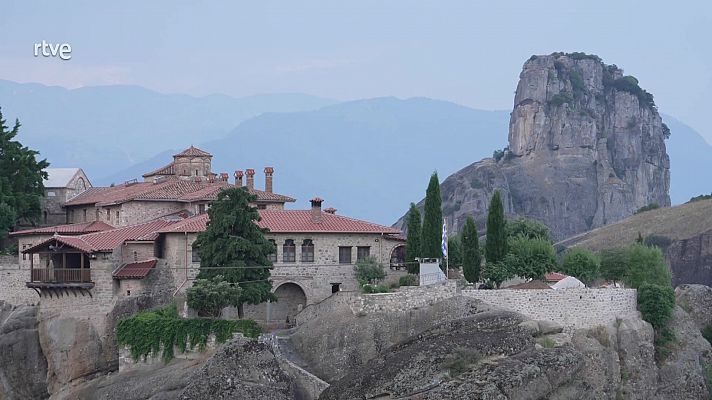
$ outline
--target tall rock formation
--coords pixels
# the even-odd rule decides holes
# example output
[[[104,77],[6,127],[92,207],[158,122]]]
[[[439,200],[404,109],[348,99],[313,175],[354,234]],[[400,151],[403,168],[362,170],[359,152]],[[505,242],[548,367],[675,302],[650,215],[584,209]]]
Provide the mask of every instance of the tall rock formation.
[[[625,218],[641,207],[654,203],[664,207],[669,205],[669,162],[664,140],[669,133],[655,107],[652,95],[639,87],[636,78],[623,75],[623,71],[614,65],[606,65],[595,55],[555,53],[547,56],[532,56],[524,65],[517,88],[509,130],[509,145],[496,158],[488,158],[468,166],[447,178],[442,184],[443,212],[449,226],[459,230],[468,215],[474,215],[482,228],[490,196],[497,188],[502,192],[506,213],[542,221],[550,228],[555,238],[562,238]]]

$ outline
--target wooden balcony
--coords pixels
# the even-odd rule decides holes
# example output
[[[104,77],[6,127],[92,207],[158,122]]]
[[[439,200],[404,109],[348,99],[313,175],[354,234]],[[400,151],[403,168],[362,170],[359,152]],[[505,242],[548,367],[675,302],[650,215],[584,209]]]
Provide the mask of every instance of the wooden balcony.
[[[91,270],[87,268],[82,269],[80,268],[67,268],[63,269],[57,268],[49,268],[41,269],[33,268],[31,271],[31,282],[54,283],[91,283]]]

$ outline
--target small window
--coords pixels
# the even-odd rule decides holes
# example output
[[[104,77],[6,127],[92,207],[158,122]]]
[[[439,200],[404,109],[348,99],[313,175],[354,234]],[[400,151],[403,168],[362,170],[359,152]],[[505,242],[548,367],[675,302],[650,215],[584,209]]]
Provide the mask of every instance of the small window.
[[[264,204],[258,204],[257,207],[258,210],[264,210],[268,207]]]
[[[337,293],[340,291],[340,283],[332,283],[331,285],[332,287],[332,291],[331,289],[332,294]]]
[[[197,168],[195,171],[195,176],[198,176],[199,174]]]
[[[95,209],[95,221],[99,221],[100,217],[100,211],[97,207],[97,209]]]
[[[138,256],[137,251],[134,251],[133,254],[134,262],[138,261]]]
[[[53,191],[48,191],[47,193],[47,197],[55,197],[56,195],[57,194]]]
[[[357,261],[362,261],[369,257],[370,255],[370,247],[366,246],[361,246],[357,247]]]
[[[340,246],[339,249],[339,263],[342,264],[351,264],[352,260],[351,254],[352,252],[352,247],[350,246]]]
[[[48,212],[46,211],[44,211],[44,224],[47,224],[48,218]]]
[[[311,239],[305,239],[301,246],[301,262],[310,262],[308,263],[314,262],[314,245]]]
[[[115,212],[115,216],[117,224],[119,223],[120,210],[119,212],[118,210]]]
[[[87,222],[87,209],[84,209],[83,212],[83,222]]]
[[[277,249],[276,245],[275,240],[270,239],[269,242],[272,244],[273,248],[273,252],[268,255],[268,258],[270,262],[275,263],[277,262]]]
[[[204,214],[206,210],[206,208],[205,204],[199,204],[198,207],[198,213],[200,214]]]
[[[28,259],[26,258],[27,254],[23,253],[22,254],[22,259],[24,260]],[[27,247],[29,245],[23,244],[22,247],[23,252]]]
[[[111,221],[111,215],[110,210],[107,209],[106,211],[106,215],[107,221]]]
[[[283,246],[283,262],[287,263],[291,263],[295,262],[296,258],[296,247],[294,241],[291,239],[287,239]]]
[[[193,244],[191,254],[191,259],[192,263],[200,263],[201,261],[199,249],[199,247]]]

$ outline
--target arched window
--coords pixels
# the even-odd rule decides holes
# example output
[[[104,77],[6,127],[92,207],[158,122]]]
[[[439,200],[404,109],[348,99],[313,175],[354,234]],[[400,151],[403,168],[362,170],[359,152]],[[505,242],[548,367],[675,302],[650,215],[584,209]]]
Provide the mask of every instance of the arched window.
[[[314,245],[311,239],[305,239],[302,244],[301,247],[301,262],[314,262]]]
[[[277,261],[277,249],[276,245],[275,240],[270,239],[269,242],[272,244],[273,248],[273,252],[268,255],[268,259],[273,263],[276,263]]]
[[[200,260],[200,255],[199,246],[198,246],[194,244],[190,247],[192,247],[191,252],[191,259],[192,263],[200,263],[201,259]]]
[[[291,239],[287,239],[283,245],[283,262],[287,263],[291,263],[295,262],[296,258],[296,247],[294,241]]]
[[[76,183],[76,190],[80,192],[86,190],[86,185],[85,180],[81,177],[79,177]]]

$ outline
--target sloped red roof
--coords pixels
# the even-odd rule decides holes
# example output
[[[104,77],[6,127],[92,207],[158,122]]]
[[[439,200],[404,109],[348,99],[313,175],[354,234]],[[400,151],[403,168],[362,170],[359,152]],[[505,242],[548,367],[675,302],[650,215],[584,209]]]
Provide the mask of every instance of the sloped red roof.
[[[143,174],[143,178],[158,175],[173,175],[175,172],[174,166],[174,162],[172,162],[167,165],[159,168],[153,171]]]
[[[257,224],[262,228],[266,228],[273,233],[368,233],[401,234],[400,230],[360,220],[322,212],[321,223],[312,222],[312,210],[259,210],[261,219]],[[202,214],[185,220],[160,230],[161,233],[176,232],[200,232],[205,230],[209,219],[208,214]]]
[[[212,155],[211,154],[207,152],[197,148],[191,145],[190,147],[184,150],[179,153],[174,155],[174,157],[177,156],[205,156],[212,157]]]
[[[545,273],[544,280],[547,282],[557,282],[567,277],[568,275],[563,274],[556,272]]]
[[[37,228],[13,232],[10,233],[10,236],[18,236],[36,234],[53,234],[55,233],[63,235],[76,235],[95,232],[106,231],[104,230],[114,229],[114,227],[101,221],[92,221],[94,222],[89,222],[54,226]]]
[[[142,279],[146,277],[149,273],[157,264],[157,260],[153,259],[126,264],[121,267],[115,272],[113,274],[114,279]]]
[[[552,289],[548,284],[539,280],[533,280],[528,282],[522,283],[515,285],[509,286],[503,289],[524,289],[539,290],[543,290]]]
[[[95,252],[110,252],[126,241],[154,241],[158,235],[158,231],[171,225],[177,223],[177,220],[158,219],[144,223],[124,227],[116,228],[110,230],[76,236],[66,236],[56,235],[22,252],[29,253],[36,249],[40,248],[54,240],[58,241],[88,253]]]
[[[156,201],[176,201],[180,202],[211,201],[216,199],[220,190],[232,187],[230,183],[223,181],[217,181],[213,182],[205,181],[198,182],[182,180],[169,180],[157,183],[147,182],[142,182],[118,185],[113,187],[90,189],[70,200],[64,205],[71,206],[93,204],[100,206],[122,203],[133,200]],[[257,196],[257,201],[266,202],[295,202],[294,198],[274,193],[270,193],[254,189],[249,192]]]

